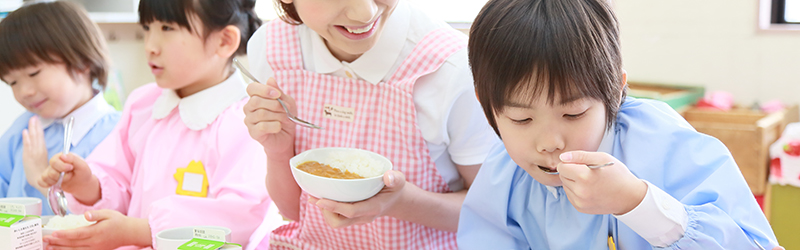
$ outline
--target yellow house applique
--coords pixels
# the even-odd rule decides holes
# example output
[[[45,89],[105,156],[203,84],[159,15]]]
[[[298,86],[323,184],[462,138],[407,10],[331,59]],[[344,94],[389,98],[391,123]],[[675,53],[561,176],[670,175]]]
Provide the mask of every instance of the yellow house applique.
[[[186,168],[178,168],[173,176],[178,182],[176,190],[176,194],[180,195],[200,197],[207,197],[208,191],[208,179],[202,162],[198,161],[191,161]]]
[[[616,248],[613,237],[611,236],[609,236],[608,239],[608,246],[610,250],[616,250]]]

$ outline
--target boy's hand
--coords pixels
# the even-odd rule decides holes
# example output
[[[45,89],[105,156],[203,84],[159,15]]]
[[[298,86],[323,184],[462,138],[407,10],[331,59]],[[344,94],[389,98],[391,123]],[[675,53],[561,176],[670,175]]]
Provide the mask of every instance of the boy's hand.
[[[572,151],[560,154],[561,163],[557,167],[565,191],[569,200],[579,212],[590,214],[613,214],[618,215],[627,213],[637,206],[643,199],[647,191],[647,184],[632,174],[624,164],[609,154],[601,152]],[[590,169],[586,165],[601,165],[612,161],[615,164],[596,169]]]
[[[44,194],[46,195],[47,189],[39,185],[38,181],[44,171],[48,166],[48,154],[44,137],[44,131],[37,116],[33,116],[29,121],[28,129],[23,130],[22,134],[23,140],[23,163],[25,175],[28,183]]]
[[[95,176],[91,173],[91,170],[85,161],[79,156],[73,154],[63,155],[58,152],[50,161],[49,167],[44,170],[38,181],[39,185],[45,188],[49,188],[57,183],[61,172],[64,172],[64,175],[61,186],[63,191],[70,193],[80,202],[87,205],[91,205],[97,202],[100,198],[100,189],[99,182]]]
[[[78,248],[93,249],[114,249],[123,246],[134,245],[140,247],[147,247],[151,245],[151,234],[149,224],[147,220],[143,219],[128,217],[117,211],[104,209],[86,212],[84,215],[88,221],[96,221],[95,224],[74,229],[55,231],[52,235],[44,237],[44,242],[48,245],[47,249],[74,249]]]
[[[292,97],[283,94],[279,88],[274,78],[269,78],[266,85],[255,82],[248,85],[247,92],[250,98],[244,107],[245,118],[244,121],[252,138],[262,144],[268,156],[278,154],[283,154],[290,153],[293,157],[295,131],[296,125],[288,119],[287,114],[277,100],[280,97],[294,115],[297,111],[295,101]]]
[[[398,171],[390,170],[385,173],[383,177],[385,187],[376,195],[366,200],[352,203],[339,202],[326,199],[319,199],[314,197],[310,197],[308,203],[315,205],[321,209],[326,223],[333,228],[342,228],[354,225],[359,225],[369,223],[379,217],[387,215],[399,200],[406,182],[404,175]]]

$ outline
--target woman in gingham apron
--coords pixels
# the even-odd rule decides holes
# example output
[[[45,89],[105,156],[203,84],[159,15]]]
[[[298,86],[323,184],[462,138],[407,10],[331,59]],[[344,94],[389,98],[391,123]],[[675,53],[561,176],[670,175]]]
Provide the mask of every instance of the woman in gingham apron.
[[[444,23],[434,21],[402,1],[342,1],[294,0],[288,5],[298,11],[292,21],[303,17],[304,25],[291,25],[279,19],[265,25],[251,38],[248,48],[251,68],[259,79],[270,79],[266,85],[252,84],[247,88],[252,98],[245,108],[247,125],[253,138],[262,143],[268,156],[267,186],[282,215],[293,221],[274,230],[267,237],[269,225],[264,225],[250,240],[262,240],[258,248],[293,249],[454,249],[458,215],[466,190],[489,149],[497,140],[487,123],[475,98],[465,52],[465,37]],[[358,203],[342,203],[314,198],[299,189],[290,172],[288,160],[297,153],[319,147],[348,147],[369,150],[387,157],[394,165],[394,170],[384,175],[385,189],[374,197]],[[296,111],[296,115],[325,128],[320,130],[296,126],[288,120],[277,102],[278,96]],[[343,14],[327,21],[321,9]],[[355,20],[362,20],[361,26],[350,26]],[[320,22],[333,30],[318,29]],[[317,12],[309,13],[310,1]]]

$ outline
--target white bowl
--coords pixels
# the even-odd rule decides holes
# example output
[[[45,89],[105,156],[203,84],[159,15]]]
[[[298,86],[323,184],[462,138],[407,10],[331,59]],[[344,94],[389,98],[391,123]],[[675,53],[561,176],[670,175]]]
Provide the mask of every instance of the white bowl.
[[[230,244],[226,244],[219,248],[219,250],[242,250],[242,247],[237,245]]]
[[[10,198],[0,198],[0,203],[10,203],[24,205],[26,211],[26,215],[33,215],[40,216],[42,211],[42,200],[38,198],[30,197],[12,197]]]
[[[51,235],[54,232],[59,230],[56,229],[52,229],[44,228],[45,225],[49,222],[50,218],[54,217],[54,215],[50,215],[46,216],[41,216],[42,222],[42,235],[45,236]]]
[[[156,236],[156,240],[154,248],[160,250],[176,250],[180,246],[193,238],[193,232],[194,228],[199,227],[215,229],[222,230],[226,233],[226,242],[230,242],[231,238],[231,230],[225,227],[211,226],[189,226],[187,227],[181,227],[168,229],[158,232]]]
[[[300,187],[314,197],[323,198],[343,202],[354,202],[367,199],[375,195],[384,187],[383,174],[387,171],[391,170],[393,166],[391,162],[385,157],[373,152],[365,150],[352,148],[332,148],[320,148],[308,150],[295,156],[290,159],[290,164],[293,176]],[[297,166],[308,161],[316,161],[325,165],[331,155],[339,152],[346,153],[350,154],[355,153],[371,158],[376,161],[381,163],[381,175],[359,179],[341,179],[331,178],[314,175],[298,169]]]

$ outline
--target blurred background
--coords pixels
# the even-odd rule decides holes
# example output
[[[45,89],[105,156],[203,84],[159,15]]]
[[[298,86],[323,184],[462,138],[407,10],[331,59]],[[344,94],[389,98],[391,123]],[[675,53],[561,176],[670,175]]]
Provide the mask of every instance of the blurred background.
[[[640,82],[701,86],[706,91],[724,91],[732,94],[735,102],[742,105],[777,100],[787,103],[797,103],[800,99],[800,26],[790,22],[800,22],[800,0],[760,0],[738,1],[716,0],[693,1],[689,0],[658,1],[654,0],[611,0],[620,21],[624,66],[632,82]],[[153,81],[144,57],[141,28],[137,23],[137,0],[70,0],[82,3],[90,12],[105,34],[109,44],[116,74],[111,77],[122,86],[123,94],[143,84]],[[466,32],[470,23],[486,1],[482,0],[406,0]],[[0,87],[0,103],[3,107],[0,113],[0,130],[4,130],[23,109],[13,100],[9,86]],[[276,18],[272,0],[259,0],[256,7],[260,17],[269,20]],[[773,5],[786,5],[785,19],[778,18],[785,15],[774,10]],[[19,0],[0,0],[0,12],[4,2],[22,2]]]

